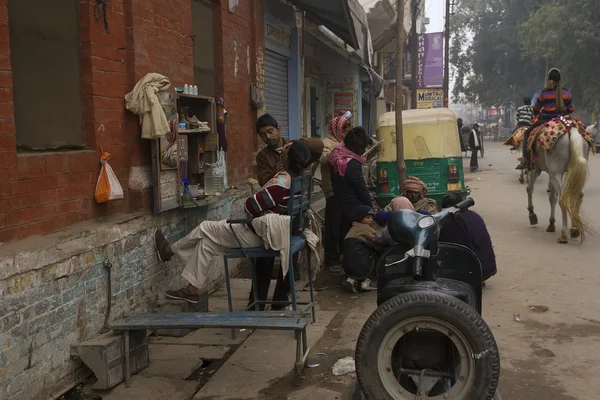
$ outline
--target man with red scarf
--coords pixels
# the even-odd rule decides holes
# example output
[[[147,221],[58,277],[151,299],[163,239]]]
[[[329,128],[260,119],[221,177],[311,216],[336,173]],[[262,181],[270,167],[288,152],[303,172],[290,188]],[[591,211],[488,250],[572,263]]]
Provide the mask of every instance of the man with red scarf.
[[[344,143],[340,144],[328,157],[328,161],[331,167],[331,173],[332,186],[342,212],[351,222],[360,222],[373,208],[373,202],[365,181],[362,169],[362,165],[367,160],[362,156],[368,146],[372,143],[372,139],[368,135],[363,127],[355,127],[349,131],[344,139]]]

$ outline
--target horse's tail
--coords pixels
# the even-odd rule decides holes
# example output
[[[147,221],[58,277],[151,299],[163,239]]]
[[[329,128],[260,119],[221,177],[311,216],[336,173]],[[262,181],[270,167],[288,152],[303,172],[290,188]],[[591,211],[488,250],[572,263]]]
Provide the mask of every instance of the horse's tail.
[[[587,160],[584,154],[584,150],[585,140],[579,132],[577,128],[572,128],[569,135],[569,146],[570,158],[565,183],[559,205],[566,211],[572,220],[573,227],[577,229],[581,235],[581,244],[585,239],[585,234],[591,232],[590,225],[586,217],[582,214],[581,209],[584,186],[588,178],[589,173]]]

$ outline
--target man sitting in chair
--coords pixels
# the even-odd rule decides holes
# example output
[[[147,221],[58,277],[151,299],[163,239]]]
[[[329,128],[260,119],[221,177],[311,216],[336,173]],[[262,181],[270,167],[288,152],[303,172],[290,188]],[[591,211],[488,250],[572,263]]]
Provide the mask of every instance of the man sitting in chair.
[[[178,290],[167,290],[167,297],[192,303],[198,303],[197,292],[206,282],[209,270],[217,259],[225,254],[226,248],[239,248],[238,239],[243,247],[258,247],[263,245],[263,239],[256,234],[252,224],[230,224],[225,220],[219,221],[204,221],[186,236],[172,245],[166,240],[160,228],[156,230],[154,239],[156,251],[160,261],[168,261],[176,254],[187,263],[182,275],[190,284]],[[283,159],[284,169],[265,184],[259,192],[248,198],[245,204],[245,211],[254,221],[267,213],[287,214],[287,207],[292,179],[301,174],[311,161],[311,154],[307,145],[302,142],[293,142],[286,150],[287,156]]]
[[[256,158],[258,182],[262,187],[282,170],[285,150],[292,142],[282,137],[281,127],[273,116],[269,114],[264,114],[257,119],[255,127],[256,132],[266,146],[258,152]],[[266,257],[255,259],[257,287],[257,300],[266,301],[274,271],[275,259]],[[281,272],[277,274],[276,284],[273,295],[273,302],[281,302],[288,301],[290,289]],[[299,140],[306,144],[311,154],[309,164],[313,164],[320,158],[324,148],[324,144],[320,139],[304,138]],[[253,288],[250,291],[248,305],[252,304],[254,300]],[[286,307],[273,304],[270,309],[278,310]],[[260,303],[260,310],[264,310],[265,305]]]

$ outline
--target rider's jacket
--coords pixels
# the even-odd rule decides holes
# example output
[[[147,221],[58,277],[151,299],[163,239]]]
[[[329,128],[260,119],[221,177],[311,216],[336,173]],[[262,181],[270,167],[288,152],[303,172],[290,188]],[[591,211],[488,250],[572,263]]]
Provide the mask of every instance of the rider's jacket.
[[[565,115],[573,113],[575,109],[573,102],[572,96],[569,90],[563,88],[562,93],[564,104],[564,111],[561,112],[556,109],[556,98],[557,94],[555,89],[546,89],[541,92],[537,98],[536,102],[533,107],[535,114],[541,114],[541,117],[546,120],[556,117],[560,115]]]

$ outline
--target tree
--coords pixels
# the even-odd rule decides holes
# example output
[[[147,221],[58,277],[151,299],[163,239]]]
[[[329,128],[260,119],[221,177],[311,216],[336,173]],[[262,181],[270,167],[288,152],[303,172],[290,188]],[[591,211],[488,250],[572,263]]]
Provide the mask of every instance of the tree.
[[[520,103],[522,96],[532,94],[541,89],[547,71],[546,64],[557,67],[561,70],[580,108],[597,109],[600,90],[600,78],[595,71],[600,61],[600,32],[594,20],[595,0],[569,0],[568,5],[557,1],[531,0],[459,0],[453,26],[454,30],[450,57],[455,75],[454,100],[465,100],[477,102],[484,106],[508,106],[514,103]]]
[[[596,110],[600,109],[600,77],[597,72],[600,61],[600,31],[593,17],[597,5],[591,0],[570,0],[568,4],[554,2],[544,5],[534,12],[526,22],[520,27],[520,38],[523,46],[525,59],[531,62],[538,60],[544,60],[552,67],[556,67],[560,69],[564,78],[564,85],[570,88],[573,93],[576,105],[579,109]]]

